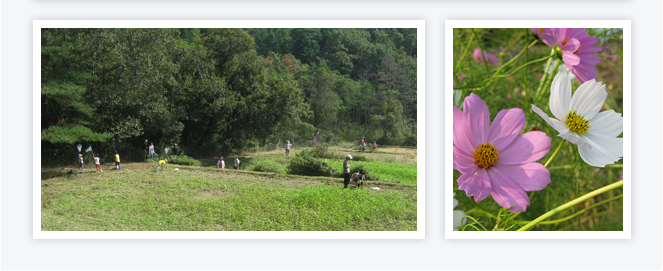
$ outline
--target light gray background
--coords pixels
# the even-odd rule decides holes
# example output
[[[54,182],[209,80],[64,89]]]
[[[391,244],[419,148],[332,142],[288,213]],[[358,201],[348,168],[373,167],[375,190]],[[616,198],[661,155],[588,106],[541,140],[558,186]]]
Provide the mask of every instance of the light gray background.
[[[2,148],[1,269],[658,269],[662,269],[662,246],[661,109],[661,59],[661,2],[640,0],[625,1],[376,1],[149,1],[2,1]],[[426,135],[427,139],[426,206],[426,240],[32,240],[31,119],[32,120],[32,96],[32,20],[42,20],[65,19],[164,19],[214,19],[407,19],[426,20]],[[443,114],[444,34],[445,19],[603,19],[632,20],[632,155],[633,159],[632,212],[632,240],[445,240],[443,233],[443,154],[444,118]]]

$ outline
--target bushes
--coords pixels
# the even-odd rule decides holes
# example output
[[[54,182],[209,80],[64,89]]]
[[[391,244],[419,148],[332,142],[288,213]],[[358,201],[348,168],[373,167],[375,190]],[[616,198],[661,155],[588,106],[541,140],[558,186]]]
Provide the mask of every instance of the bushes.
[[[168,155],[164,156],[161,156],[163,157],[158,156],[154,158],[148,158],[147,161],[149,163],[156,163],[160,160],[167,158],[169,163],[183,165],[198,166],[201,164],[200,163],[191,157],[184,155]]]
[[[287,173],[292,174],[310,176],[324,176],[335,177],[338,175],[337,170],[329,166],[324,160],[320,159],[304,154],[304,152],[299,152],[290,162],[287,168]]]

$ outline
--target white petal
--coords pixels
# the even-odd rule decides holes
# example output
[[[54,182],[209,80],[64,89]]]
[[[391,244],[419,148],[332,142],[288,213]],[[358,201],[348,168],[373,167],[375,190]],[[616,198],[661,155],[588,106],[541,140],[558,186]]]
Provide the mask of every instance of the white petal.
[[[622,148],[621,142],[623,142],[622,138],[617,138],[609,139],[603,138],[596,142],[587,137],[588,136],[582,136],[589,144],[589,146],[585,147],[578,146],[578,150],[581,157],[586,163],[592,166],[599,167],[604,167],[605,165],[612,164],[617,161],[622,158],[616,154],[612,153],[612,151],[617,151]],[[607,145],[602,146],[598,143],[603,143]]]
[[[587,132],[589,133],[584,136],[598,145],[604,148],[612,154],[620,158],[623,157],[623,138],[618,138],[601,135],[591,132]],[[616,159],[615,161],[620,160]]]
[[[623,118],[621,114],[617,113],[612,110],[608,110],[599,113],[592,119],[589,122],[590,129],[589,130],[590,133],[594,133],[602,135],[609,137],[615,137],[621,134],[623,130]]]
[[[565,133],[560,133],[558,136],[580,147],[589,147],[589,143],[582,137],[575,133],[570,131],[569,131]]]
[[[599,111],[602,107],[608,94],[605,90],[605,85],[592,79],[582,84],[576,91],[571,99],[570,110],[574,110],[584,115],[585,119],[592,119]]]
[[[458,200],[454,198],[453,201],[453,208],[455,208],[458,204]],[[454,194],[455,196],[455,193]]]
[[[560,120],[564,120],[566,116],[569,112],[569,107],[571,99],[572,89],[571,83],[566,73],[560,71],[555,77],[552,83],[551,88],[551,92],[549,104],[551,111],[556,118]]]
[[[562,122],[556,119],[551,118],[541,110],[541,109],[534,105],[532,105],[532,110],[544,119],[545,122],[551,126],[556,130],[561,133],[565,133],[568,132],[568,128],[565,123]]]

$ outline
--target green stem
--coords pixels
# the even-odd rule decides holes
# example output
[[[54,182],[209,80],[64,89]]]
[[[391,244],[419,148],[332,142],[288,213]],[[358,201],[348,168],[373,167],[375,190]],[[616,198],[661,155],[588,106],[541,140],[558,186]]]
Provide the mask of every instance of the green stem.
[[[549,211],[535,219],[516,231],[525,231],[530,229],[544,220],[552,216],[575,205],[602,193],[618,188],[623,186],[623,180],[614,183],[598,189],[588,193],[582,196],[557,207]]]
[[[540,84],[538,88],[537,87],[536,95],[539,95],[541,92],[544,86],[548,76],[548,69],[549,69],[552,62],[552,56],[556,55],[555,54],[555,51],[553,47],[549,56],[550,57],[548,60],[544,69],[542,79]]]
[[[492,77],[494,78],[505,78],[509,77],[513,75],[522,69],[528,66],[529,65],[543,61],[547,60],[552,58],[552,56],[548,56],[546,57],[528,62],[524,64],[516,69],[511,73],[507,75],[498,75]]]
[[[545,168],[546,166],[546,169],[552,160],[557,154],[560,151],[561,147],[566,140],[564,140],[561,142],[560,143],[555,151],[544,165]]]
[[[461,67],[461,65],[471,47],[472,42],[475,37],[475,33],[473,32],[472,36],[470,38],[466,47],[466,49],[461,56],[461,57],[457,64],[457,67]],[[454,73],[455,74],[457,71],[454,72]],[[458,79],[457,77],[456,79]]]
[[[490,72],[489,69],[485,55],[486,54],[481,44],[482,43],[478,41],[477,43],[481,52],[481,56],[483,60],[486,71],[486,75],[487,77]],[[477,36],[475,29],[472,29],[473,35]],[[479,40],[478,36],[477,39],[478,40]]]
[[[592,209],[600,206],[607,203],[623,198],[623,194],[612,198],[599,202],[584,209],[574,214],[560,219],[540,222],[541,225],[554,224],[560,223],[571,219],[580,215]],[[516,223],[518,223],[523,224],[531,222],[529,221],[520,221]]]

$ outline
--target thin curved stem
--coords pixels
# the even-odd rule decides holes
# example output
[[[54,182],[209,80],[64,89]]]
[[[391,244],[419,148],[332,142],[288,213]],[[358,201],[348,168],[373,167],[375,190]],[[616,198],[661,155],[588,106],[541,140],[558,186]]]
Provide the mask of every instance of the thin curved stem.
[[[550,163],[555,156],[556,156],[559,151],[560,151],[561,147],[566,140],[563,140],[558,146],[556,150],[555,151],[544,165],[544,167],[546,167],[547,168]]]
[[[557,207],[545,213],[534,220],[528,223],[516,231],[525,231],[530,229],[544,220],[554,215],[575,205],[591,198],[595,196],[603,193],[623,186],[623,180],[614,183],[598,189],[588,193],[582,196]]]
[[[584,209],[578,212],[563,218],[555,220],[547,221],[543,221],[538,224],[542,224],[540,225],[555,224],[560,223],[571,219],[580,215],[592,209],[600,206],[607,203],[623,198],[623,194],[612,198],[599,202]],[[516,223],[522,224],[526,224],[532,221],[520,221]]]

